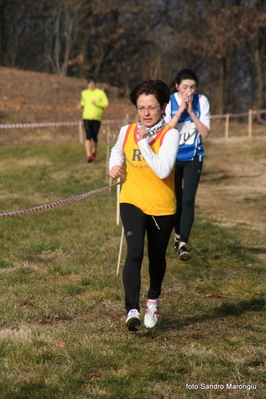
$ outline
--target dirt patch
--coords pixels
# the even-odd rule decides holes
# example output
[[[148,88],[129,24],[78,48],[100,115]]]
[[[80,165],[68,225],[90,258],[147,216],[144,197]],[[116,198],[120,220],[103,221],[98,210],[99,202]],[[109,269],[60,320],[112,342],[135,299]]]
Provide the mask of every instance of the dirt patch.
[[[226,227],[237,227],[242,231],[243,237],[250,245],[266,248],[265,242],[266,234],[266,140],[259,141],[253,139],[233,138],[228,140],[220,140],[210,139],[206,151],[206,159],[203,173],[197,196],[197,205],[200,212],[212,220],[212,222]]]
[[[32,326],[22,325],[22,326],[16,329],[8,328],[2,328],[0,331],[0,338],[2,341],[7,340],[24,343],[33,341],[32,340]]]

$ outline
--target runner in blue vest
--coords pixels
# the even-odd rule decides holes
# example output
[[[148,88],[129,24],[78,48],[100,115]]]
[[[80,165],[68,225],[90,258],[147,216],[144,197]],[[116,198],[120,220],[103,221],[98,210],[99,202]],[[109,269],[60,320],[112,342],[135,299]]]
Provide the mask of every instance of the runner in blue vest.
[[[191,258],[187,246],[188,241],[194,220],[194,211],[196,194],[201,174],[204,157],[204,150],[202,141],[208,137],[210,128],[210,109],[209,102],[206,96],[196,93],[198,82],[198,78],[195,72],[190,69],[182,69],[177,74],[171,86],[175,89],[166,108],[166,113],[165,120],[171,126],[176,128],[180,133],[179,151],[178,151],[175,170],[175,190],[177,202],[177,208],[174,227],[175,231],[174,248],[177,252],[180,260],[187,260]]]

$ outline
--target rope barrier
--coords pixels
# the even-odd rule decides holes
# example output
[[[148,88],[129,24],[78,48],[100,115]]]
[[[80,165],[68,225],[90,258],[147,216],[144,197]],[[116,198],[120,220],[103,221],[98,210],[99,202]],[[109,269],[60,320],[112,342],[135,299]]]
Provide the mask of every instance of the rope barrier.
[[[266,120],[265,120],[262,118],[257,114],[256,113],[257,120],[258,122],[265,125],[266,124]]]
[[[212,119],[225,118],[226,118],[226,114],[219,114],[215,115],[210,115],[211,120]]]
[[[0,124],[0,129],[23,128],[27,128],[42,127],[46,127],[65,126],[75,126],[79,125],[82,121],[74,121],[72,122],[55,122],[35,123],[29,123],[9,124]],[[123,119],[119,120],[104,120],[103,119],[102,124],[122,123],[126,120]]]
[[[0,129],[22,128],[46,127],[65,126],[76,126],[83,122],[81,121],[74,121],[72,122],[53,122],[37,123],[33,123],[5,124],[0,124]],[[249,112],[245,112],[247,113],[240,113],[234,114],[230,113],[224,114],[218,114],[210,115],[210,119],[226,118],[229,114],[230,118],[235,117],[240,117],[247,116],[251,113]],[[112,120],[102,120],[102,124],[107,124],[124,123],[126,119],[118,119],[114,120],[110,119]],[[252,110],[252,115],[256,115],[266,113],[266,110]]]
[[[11,216],[15,216],[21,214],[38,211],[41,210],[50,209],[69,204],[86,198],[92,195],[108,190],[113,187],[123,183],[123,182],[124,181],[120,180],[117,182],[112,184],[92,191],[75,196],[64,200],[61,200],[47,204],[27,209],[2,213],[0,214],[0,218],[3,218]]]
[[[251,112],[252,115],[254,115],[266,113],[266,110],[253,110],[248,112],[242,113],[238,113],[234,114],[230,113],[224,114],[210,115],[211,120],[212,119],[221,118],[226,118],[228,115],[230,118],[237,117],[249,116]]]

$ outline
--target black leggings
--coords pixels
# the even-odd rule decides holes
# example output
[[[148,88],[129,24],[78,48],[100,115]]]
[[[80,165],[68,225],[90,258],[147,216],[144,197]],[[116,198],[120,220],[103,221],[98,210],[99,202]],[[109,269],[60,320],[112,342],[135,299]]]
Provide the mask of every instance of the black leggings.
[[[180,235],[181,241],[185,242],[187,243],[189,238],[192,227],[194,220],[194,214],[195,200],[198,186],[200,179],[203,164],[204,163],[197,158],[193,160],[185,162],[180,161],[176,161],[175,174],[175,190],[177,202],[177,209],[175,219],[175,233]]]
[[[96,120],[83,120],[85,132],[86,132],[86,140],[93,140],[96,144],[98,141],[98,135],[101,123],[100,121]]]
[[[144,252],[145,233],[147,230],[148,252],[149,266],[150,284],[148,294],[148,299],[157,299],[160,295],[162,282],[165,274],[166,266],[166,260],[165,256],[170,236],[173,229],[174,215],[160,216],[152,216],[144,214],[140,209],[131,204],[123,203],[120,206],[121,219],[123,223],[127,245],[127,254],[123,272],[123,281],[125,292],[125,307],[127,312],[133,309],[140,309],[139,304],[141,281],[141,269]]]

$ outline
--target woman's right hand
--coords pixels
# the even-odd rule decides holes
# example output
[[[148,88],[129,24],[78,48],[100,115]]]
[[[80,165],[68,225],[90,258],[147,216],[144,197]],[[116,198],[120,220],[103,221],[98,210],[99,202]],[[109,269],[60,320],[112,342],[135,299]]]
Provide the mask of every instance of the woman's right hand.
[[[189,94],[186,94],[182,99],[179,110],[180,112],[188,109],[191,105],[191,98]]]
[[[113,179],[117,179],[123,175],[123,170],[122,166],[116,165],[112,167],[109,172],[109,176],[113,178]]]

